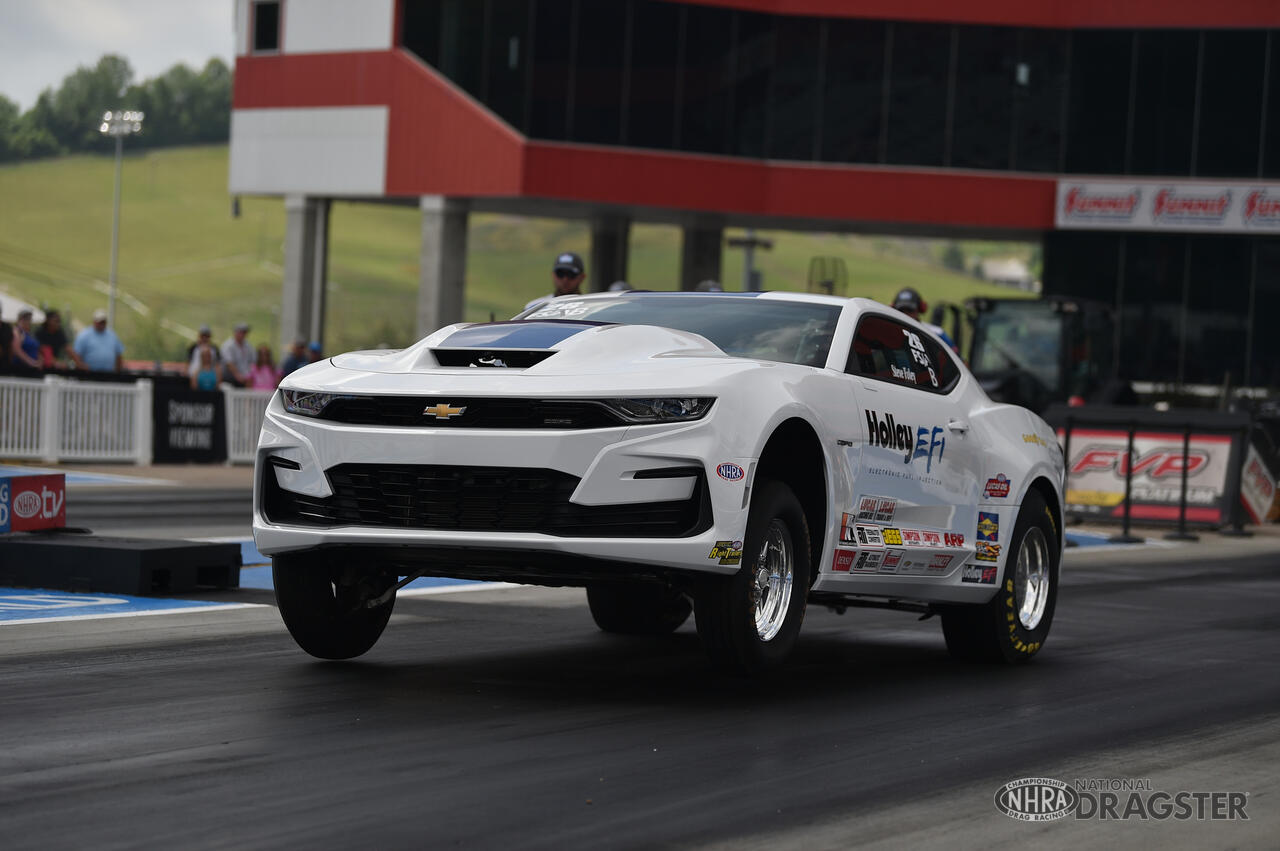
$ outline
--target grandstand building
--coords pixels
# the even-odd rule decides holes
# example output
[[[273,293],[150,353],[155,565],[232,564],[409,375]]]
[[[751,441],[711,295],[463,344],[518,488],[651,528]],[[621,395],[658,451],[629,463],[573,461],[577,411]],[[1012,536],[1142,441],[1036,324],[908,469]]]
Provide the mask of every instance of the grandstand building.
[[[626,275],[629,226],[634,221],[668,222],[683,227],[681,286],[719,276],[725,226],[1034,239],[1045,242],[1045,291],[1100,299],[1118,306],[1122,376],[1192,383],[1280,384],[1280,359],[1267,320],[1280,314],[1280,5],[1272,0],[1073,0],[1069,2],[894,0],[239,0],[229,188],[236,194],[282,196],[288,212],[284,331],[319,337],[323,328],[328,203],[335,198],[416,204],[423,219],[418,329],[424,332],[462,317],[467,217],[471,210],[582,218],[591,222],[590,279],[598,288]]]

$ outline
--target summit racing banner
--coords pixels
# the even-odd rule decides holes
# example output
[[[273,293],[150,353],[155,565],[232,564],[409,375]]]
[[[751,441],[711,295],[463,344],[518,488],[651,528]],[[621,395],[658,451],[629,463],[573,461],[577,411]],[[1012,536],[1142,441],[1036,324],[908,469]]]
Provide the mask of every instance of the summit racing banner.
[[[1115,180],[1091,181],[1060,180],[1057,185],[1055,225],[1059,229],[1183,231],[1229,233],[1280,233],[1280,184],[1253,182],[1225,183]]]
[[[1127,459],[1127,432],[1122,430],[1084,429],[1072,429],[1065,498],[1067,510],[1079,514],[1118,518],[1122,516],[1126,474],[1131,468],[1131,517],[1142,520],[1177,521],[1184,465],[1181,433],[1135,432],[1133,458]],[[1185,463],[1187,478],[1187,522],[1218,525],[1230,521],[1226,491],[1233,438],[1226,435],[1192,434]]]

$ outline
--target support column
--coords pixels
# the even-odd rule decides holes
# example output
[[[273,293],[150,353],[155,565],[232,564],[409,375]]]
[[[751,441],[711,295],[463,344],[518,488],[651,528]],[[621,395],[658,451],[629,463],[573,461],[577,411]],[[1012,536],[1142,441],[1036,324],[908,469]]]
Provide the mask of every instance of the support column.
[[[628,271],[630,217],[616,215],[602,215],[593,218],[591,224],[591,243],[590,258],[587,270],[587,290],[595,292],[606,291],[613,282],[627,279]]]
[[[468,215],[467,200],[434,195],[420,197],[422,224],[420,264],[420,284],[417,317],[417,334],[423,337],[443,326],[462,321],[464,310]]]
[[[286,344],[299,336],[323,344],[327,279],[329,199],[287,194],[285,198],[286,220],[284,251],[283,300],[281,314],[281,337]]]
[[[680,280],[681,290],[693,291],[702,280],[713,280],[721,284],[723,231],[722,226],[699,223],[684,226],[683,231],[681,259]]]

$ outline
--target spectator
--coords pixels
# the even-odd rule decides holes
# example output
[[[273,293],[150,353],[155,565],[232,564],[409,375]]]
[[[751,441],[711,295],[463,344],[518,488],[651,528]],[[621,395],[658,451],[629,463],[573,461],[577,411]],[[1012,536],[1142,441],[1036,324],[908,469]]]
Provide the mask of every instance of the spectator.
[[[207,344],[197,346],[193,359],[193,363],[189,369],[190,386],[193,390],[212,391],[217,389],[221,376],[221,366],[215,359],[213,346]]]
[[[73,344],[73,349],[88,370],[100,372],[121,371],[123,362],[122,357],[124,347],[115,332],[107,327],[108,316],[105,310],[99,309],[94,312],[92,327],[82,330]]]
[[[555,297],[581,294],[581,287],[585,279],[585,266],[580,256],[571,252],[566,252],[558,255],[553,266],[552,278],[553,290],[550,296],[540,296],[532,300],[525,306],[525,311],[539,303]]]
[[[284,359],[281,366],[281,377],[286,376],[309,362],[306,349],[307,342],[305,338],[299,337],[293,341],[288,354]]]
[[[13,327],[9,352],[10,360],[14,374],[30,376],[39,374],[42,370],[40,354],[40,345],[32,330],[33,311],[28,308],[24,308],[18,311],[16,322]]]
[[[927,305],[918,292],[912,288],[904,288],[895,296],[893,307],[908,316],[916,320],[936,336],[953,351],[958,352],[956,345],[942,327],[926,322],[921,316],[927,309]]]
[[[307,349],[308,363],[314,363],[322,359],[322,346],[320,342],[316,341],[309,342]]]
[[[255,353],[252,345],[247,342],[247,337],[250,327],[247,323],[242,322],[234,325],[233,336],[224,341],[221,348],[221,360],[224,365],[224,380],[236,387],[249,387],[250,374],[255,360]]]
[[[197,349],[202,345],[206,345],[212,348],[214,358],[217,363],[220,359],[220,354],[217,348],[213,348],[211,329],[209,325],[205,324],[199,328],[197,340],[188,347],[187,354],[187,360],[193,366],[198,366],[195,357]]]
[[[258,347],[256,361],[250,372],[250,386],[255,389],[266,390],[274,390],[278,385],[282,376],[280,370],[275,367],[271,350],[269,346],[263,344]]]
[[[2,320],[2,316],[0,316],[0,375],[11,373],[10,355],[9,353],[13,338],[13,331],[12,326]],[[2,312],[2,303],[0,303],[0,312]]]
[[[45,315],[45,321],[36,332],[36,338],[40,345],[42,361],[45,368],[64,365],[70,360],[76,368],[85,369],[86,367],[74,350],[69,347],[69,340],[62,326],[60,314],[57,310],[48,310]]]

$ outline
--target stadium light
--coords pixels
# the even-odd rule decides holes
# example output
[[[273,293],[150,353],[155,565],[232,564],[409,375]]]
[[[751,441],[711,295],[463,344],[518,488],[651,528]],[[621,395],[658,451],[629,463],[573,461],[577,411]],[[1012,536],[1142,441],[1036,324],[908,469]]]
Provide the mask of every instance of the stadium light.
[[[124,137],[141,131],[145,113],[141,111],[127,110],[105,111],[101,117],[99,130],[102,135],[115,137],[115,165],[113,211],[112,237],[110,261],[108,320],[110,328],[115,329],[115,306],[117,291],[118,239],[121,183],[122,147]]]

